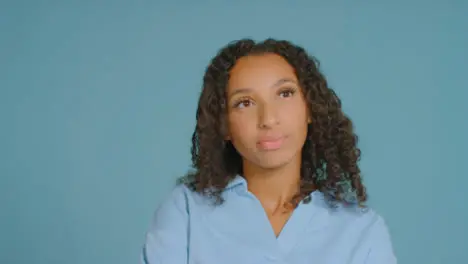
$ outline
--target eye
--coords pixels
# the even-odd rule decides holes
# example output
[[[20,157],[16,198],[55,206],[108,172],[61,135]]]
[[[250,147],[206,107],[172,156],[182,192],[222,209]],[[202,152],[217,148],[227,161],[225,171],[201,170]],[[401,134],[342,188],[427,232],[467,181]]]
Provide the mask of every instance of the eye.
[[[243,99],[238,101],[234,104],[234,108],[243,108],[248,107],[252,105],[252,101],[248,99]]]
[[[292,97],[296,91],[295,89],[289,88],[287,89],[283,89],[285,90],[280,91],[279,95],[282,97],[286,98],[288,97]]]

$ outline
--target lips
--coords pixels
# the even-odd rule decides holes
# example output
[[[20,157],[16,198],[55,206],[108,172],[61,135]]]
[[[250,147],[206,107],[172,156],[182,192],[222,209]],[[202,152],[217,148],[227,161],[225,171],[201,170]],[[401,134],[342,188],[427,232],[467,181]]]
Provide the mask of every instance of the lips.
[[[257,145],[260,149],[268,151],[275,150],[279,149],[282,145],[284,141],[285,137],[267,137],[260,139],[257,143]]]

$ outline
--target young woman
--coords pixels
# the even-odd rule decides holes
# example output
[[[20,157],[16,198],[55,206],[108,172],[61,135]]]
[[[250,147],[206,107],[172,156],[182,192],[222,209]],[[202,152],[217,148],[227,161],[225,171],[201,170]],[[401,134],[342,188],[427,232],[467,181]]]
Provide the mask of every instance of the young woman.
[[[142,264],[251,264],[271,263],[298,264],[302,263],[327,264],[392,264],[396,262],[386,224],[378,214],[365,206],[366,192],[361,179],[358,163],[360,155],[351,120],[343,113],[340,100],[329,86],[319,70],[317,61],[303,49],[289,42],[269,39],[259,43],[246,39],[226,45],[212,61],[205,72],[203,88],[196,116],[197,122],[193,135],[192,157],[194,172],[187,175],[158,208],[148,232],[142,255]]]

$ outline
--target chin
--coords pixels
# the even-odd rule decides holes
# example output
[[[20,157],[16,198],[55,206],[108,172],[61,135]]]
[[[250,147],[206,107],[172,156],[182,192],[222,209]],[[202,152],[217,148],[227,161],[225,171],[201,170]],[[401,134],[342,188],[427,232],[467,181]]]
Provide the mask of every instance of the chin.
[[[256,165],[264,169],[266,169],[270,170],[280,168],[285,166],[294,160],[295,155],[294,154],[290,155],[280,155],[280,153],[274,154],[269,155],[262,155],[262,157],[258,157],[256,161]]]

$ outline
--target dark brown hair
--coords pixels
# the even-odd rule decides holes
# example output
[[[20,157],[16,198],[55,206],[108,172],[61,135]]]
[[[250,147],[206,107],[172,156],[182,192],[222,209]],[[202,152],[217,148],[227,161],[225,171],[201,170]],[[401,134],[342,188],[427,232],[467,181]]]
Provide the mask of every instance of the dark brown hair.
[[[282,56],[294,69],[306,99],[311,116],[312,121],[308,129],[307,138],[302,150],[301,181],[300,191],[291,202],[295,207],[302,199],[306,202],[310,201],[310,194],[315,190],[319,190],[324,194],[328,201],[362,205],[367,199],[365,188],[362,183],[358,163],[360,156],[360,151],[357,145],[358,138],[353,131],[352,121],[343,113],[340,100],[333,90],[329,87],[325,78],[319,70],[319,62],[302,48],[287,41],[270,39],[257,43],[250,39],[244,39],[230,43],[219,51],[207,68],[203,80],[203,86],[196,114],[196,127],[192,137],[192,146],[191,150],[193,170],[180,180],[195,191],[215,199],[219,203],[223,202],[222,193],[228,183],[238,175],[242,175],[242,158],[230,142],[225,140],[226,118],[226,88],[230,73],[237,60],[243,56],[273,53]]]

